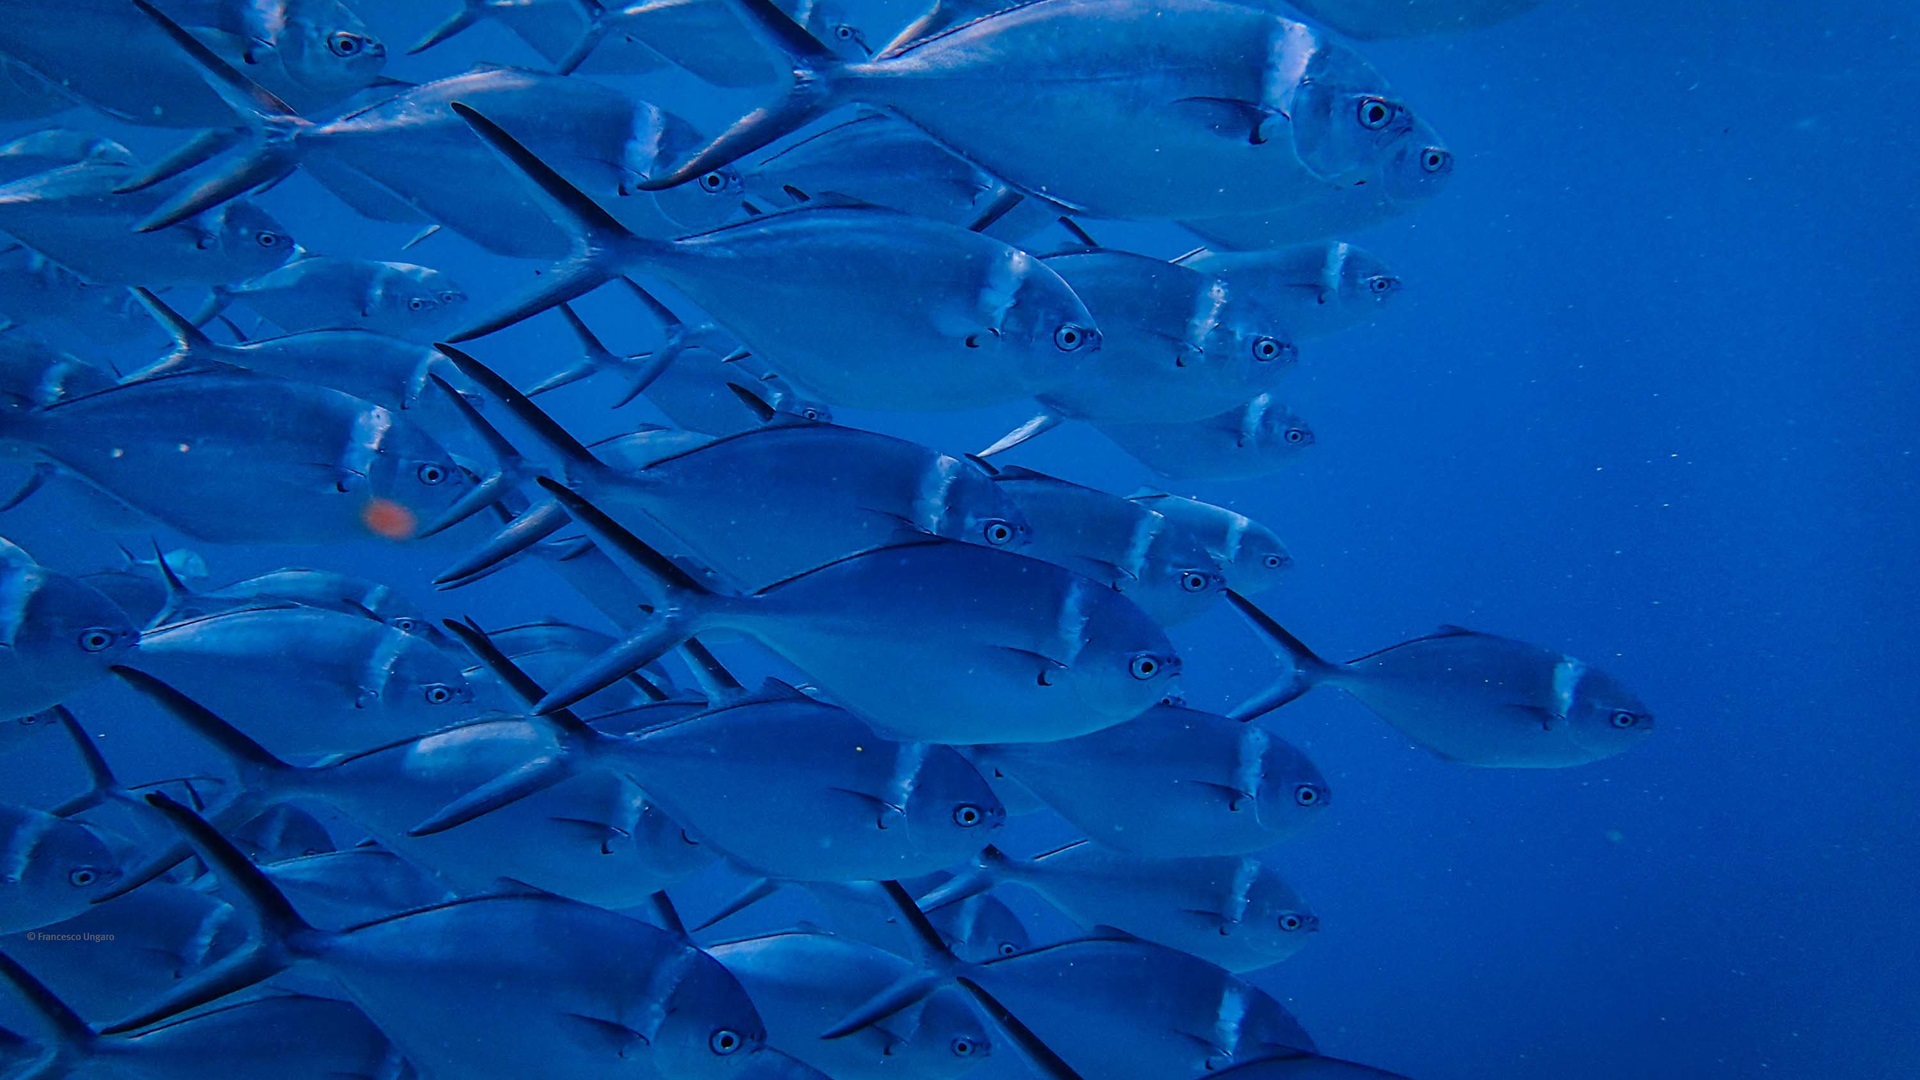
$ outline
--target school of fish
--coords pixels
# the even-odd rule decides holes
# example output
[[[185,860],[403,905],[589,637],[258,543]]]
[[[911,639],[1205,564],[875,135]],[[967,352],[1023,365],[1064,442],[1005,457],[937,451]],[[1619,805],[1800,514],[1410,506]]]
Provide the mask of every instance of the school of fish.
[[[1046,1080],[1391,1080],[1362,1046],[1322,1045],[1252,976],[1305,948],[1323,918],[1285,880],[1284,843],[1322,818],[1331,787],[1273,716],[1315,686],[1339,688],[1432,755],[1480,769],[1577,767],[1636,747],[1653,729],[1651,711],[1611,674],[1551,648],[1453,626],[1343,663],[1324,658],[1251,598],[1287,581],[1294,560],[1274,531],[1229,508],[1150,488],[1123,496],[1000,458],[1067,423],[1091,427],[1167,483],[1255,478],[1293,467],[1316,437],[1284,395],[1318,340],[1376,317],[1402,285],[1386,262],[1342,237],[1415,210],[1445,188],[1455,157],[1353,43],[1465,30],[1519,15],[1538,0],[945,0],[902,27],[856,0],[420,0],[439,22],[408,49],[337,0],[8,0],[0,14],[0,286],[0,527],[45,513],[122,544],[108,567],[0,541],[0,1078],[953,1078],[1010,1057]],[[1273,685],[1226,715],[1187,707],[1172,630],[1226,605],[1276,657]],[[952,412],[1013,403],[1032,419],[945,450],[835,421],[835,411]],[[268,208],[294,190],[416,235],[405,250],[345,251],[284,226]],[[440,618],[506,581],[585,600],[602,624]],[[691,94],[750,93],[758,107],[710,131],[686,118],[702,101],[641,101],[631,81],[666,70]],[[582,394],[614,409],[645,401],[661,419],[588,441],[554,418],[550,402]],[[142,710],[191,765],[161,764],[96,737],[100,710]],[[524,56],[415,83],[385,73],[489,34]],[[26,762],[61,754],[88,782],[51,806],[17,799]],[[1176,259],[1099,244],[1113,222],[1152,222],[1202,244]],[[624,354],[588,322],[588,293],[658,328],[653,349]],[[1010,817],[1049,814],[1080,837],[1052,851],[1007,850]],[[817,916],[743,938],[720,924],[800,897]],[[1080,933],[1035,941],[1002,894],[1051,906]],[[489,336],[534,317],[570,346],[524,357]],[[292,546],[311,567],[219,572],[246,545]],[[676,903],[686,884],[716,873],[746,882],[719,908]],[[391,581],[326,568],[340,550],[392,553]],[[519,292],[459,284],[484,259],[519,267]],[[451,270],[420,265],[442,230],[473,247]]]

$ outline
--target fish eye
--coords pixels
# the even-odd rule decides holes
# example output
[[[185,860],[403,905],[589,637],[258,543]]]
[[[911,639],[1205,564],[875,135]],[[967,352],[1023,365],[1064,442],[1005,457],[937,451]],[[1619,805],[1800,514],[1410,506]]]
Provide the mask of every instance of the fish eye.
[[[977,1048],[972,1040],[964,1036],[958,1036],[953,1039],[950,1045],[951,1053],[957,1057],[971,1057]]]
[[[1255,359],[1263,363],[1292,357],[1288,356],[1295,351],[1291,344],[1281,342],[1271,337],[1259,337],[1253,344],[1252,352]]]
[[[360,35],[344,31],[337,31],[327,37],[327,46],[331,52],[342,58],[350,58],[358,55],[366,49],[366,39]]]
[[[1000,955],[1004,957],[1009,957],[1018,954],[1019,948],[1014,942],[1002,942],[999,946],[998,950]]]
[[[30,715],[19,718],[18,722],[24,726],[31,726],[38,723],[39,719],[38,715]]]
[[[1358,107],[1358,121],[1365,129],[1378,131],[1386,127],[1392,120],[1396,111],[1394,106],[1384,99],[1376,97],[1368,97],[1361,100]]]
[[[432,305],[432,301],[422,297],[414,297],[409,299],[408,306],[409,310],[417,312],[424,310]]]
[[[425,700],[431,705],[440,705],[448,703],[454,699],[455,694],[452,688],[443,684],[431,684],[425,688],[424,693]]]
[[[1294,793],[1294,800],[1298,806],[1309,807],[1320,804],[1324,799],[1324,794],[1318,786],[1310,783],[1303,783],[1296,786]]]
[[[85,651],[91,653],[101,652],[113,645],[116,639],[116,633],[106,628],[94,627],[83,630],[78,638],[78,644]]]
[[[390,625],[404,633],[415,633],[421,628],[418,621],[410,617],[400,617],[393,620]]]
[[[986,523],[983,530],[984,537],[988,544],[996,547],[1004,546],[1012,541],[1015,536],[1015,531],[1009,522],[995,519]]]
[[[447,476],[446,470],[440,465],[433,463],[424,463],[417,469],[417,476],[420,482],[429,486],[434,486],[443,482]]]
[[[838,40],[847,41],[852,40],[856,34],[856,30],[851,25],[845,24],[839,24],[834,29],[834,35]]]
[[[1275,554],[1269,554],[1264,557],[1263,562],[1266,567],[1270,569],[1279,569],[1284,565],[1284,561],[1281,555]]]
[[[1055,331],[1053,338],[1054,343],[1059,350],[1065,352],[1077,351],[1086,342],[1087,334],[1083,328],[1073,324],[1064,324]]]
[[[1184,590],[1190,593],[1198,593],[1206,590],[1209,584],[1209,579],[1204,573],[1197,571],[1186,571],[1181,578],[1181,585]]]
[[[709,193],[719,193],[727,187],[727,179],[725,175],[716,171],[703,175],[698,182],[701,189]]]
[[[716,1029],[710,1036],[709,1045],[713,1053],[722,1056],[728,1056],[738,1051],[743,1044],[743,1040],[739,1034],[729,1029]]]
[[[1286,932],[1298,932],[1305,924],[1304,919],[1298,914],[1290,912],[1280,917],[1279,928]]]
[[[1160,662],[1150,654],[1143,654],[1135,655],[1129,665],[1129,674],[1137,680],[1145,681],[1153,678],[1160,671]]]
[[[256,243],[262,248],[272,248],[277,246],[281,243],[282,239],[279,235],[270,231],[263,230],[257,233],[255,237]]]
[[[1375,294],[1384,294],[1393,290],[1397,283],[1396,279],[1386,276],[1376,276],[1368,279],[1368,289]]]
[[[1286,443],[1297,445],[1302,444],[1308,441],[1309,435],[1304,429],[1293,427],[1285,430],[1283,437]]]
[[[812,407],[808,407],[801,412],[805,419],[812,420],[817,420],[821,419],[820,409]]]
[[[1630,729],[1637,725],[1640,719],[1637,715],[1628,711],[1622,710],[1613,712],[1610,718],[1610,723],[1612,727],[1623,730]]]
[[[952,816],[955,824],[963,828],[971,828],[977,826],[984,818],[984,813],[980,808],[971,804],[963,804],[955,808]]]
[[[69,883],[76,887],[85,888],[95,884],[99,879],[98,873],[90,868],[82,867],[71,871],[69,875]]]
[[[449,304],[456,303],[464,299],[463,294],[453,291],[447,291],[439,294],[438,300],[442,303]]]
[[[1427,148],[1421,155],[1421,166],[1427,173],[1437,173],[1448,167],[1452,158],[1451,154],[1444,150],[1436,148]]]

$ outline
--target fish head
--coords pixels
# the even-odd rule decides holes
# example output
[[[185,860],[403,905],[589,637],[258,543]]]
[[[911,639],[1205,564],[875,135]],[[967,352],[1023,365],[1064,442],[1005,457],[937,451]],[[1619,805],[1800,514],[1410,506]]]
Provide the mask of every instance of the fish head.
[[[318,855],[334,851],[337,847],[323,824],[310,814],[291,806],[282,805],[273,807],[240,828],[229,833],[229,838],[256,865]]]
[[[380,697],[387,705],[449,723],[461,718],[475,699],[475,691],[460,663],[426,637],[389,627],[381,637],[369,680],[384,679],[379,688]]]
[[[1382,259],[1368,251],[1345,243],[1337,242],[1329,245],[1331,251],[1329,269],[1334,301],[1344,306],[1369,311],[1386,306],[1402,289],[1401,280]]]
[[[51,685],[85,680],[88,675],[101,674],[137,644],[140,635],[131,618],[100,591],[72,577],[38,567],[13,572],[20,575],[17,591],[11,590],[19,606],[11,615],[11,645],[20,658],[30,658],[35,676]]]
[[[1017,249],[1007,248],[996,262],[981,293],[982,307],[997,346],[1016,349],[1036,359],[1032,374],[1038,383],[1058,385],[1073,378],[1088,363],[1094,361],[1101,345],[1101,336],[1091,312],[1072,288],[1051,266]],[[969,349],[989,344],[974,334],[965,340]]]
[[[1032,946],[1031,937],[1019,919],[1005,903],[989,895],[982,895],[929,913],[930,920],[948,941],[955,954],[968,963],[979,963],[1020,954]]]
[[[1198,345],[1216,379],[1257,389],[1270,387],[1297,364],[1300,355],[1292,334],[1279,317],[1250,295],[1230,287],[1226,281],[1215,278],[1202,290],[1188,329],[1189,340]]]
[[[984,1059],[992,1055],[992,1039],[986,1026],[961,992],[950,987],[943,987],[928,998],[924,1004],[914,1031],[913,1041],[923,1052],[948,1061],[955,1066]]]
[[[36,713],[0,722],[0,756],[10,753],[16,748],[39,740],[61,729],[51,713]]]
[[[359,17],[341,3],[325,0],[294,5],[294,12],[281,28],[273,43],[287,75],[302,87],[332,99],[373,84],[382,75],[388,54],[384,44]]]
[[[289,230],[259,206],[245,199],[237,199],[182,223],[177,228],[194,228],[198,234],[197,245],[204,252],[222,261],[227,276],[236,281],[259,277],[283,265],[295,256],[297,246]]]
[[[1222,934],[1243,935],[1258,942],[1261,953],[1276,960],[1288,957],[1305,945],[1310,935],[1319,931],[1320,921],[1303,900],[1281,876],[1269,867],[1258,866],[1248,878],[1245,893],[1245,909],[1230,931],[1223,928]]]
[[[660,1075],[685,1078],[732,1077],[747,1069],[766,1038],[765,1025],[745,991],[736,978],[716,960],[700,950],[689,948],[674,984],[662,1005],[658,1024],[649,1035],[650,1058]]]
[[[727,166],[707,171],[673,187],[652,193],[656,207],[673,223],[690,233],[711,229],[739,215],[747,192],[744,178],[735,167]],[[631,132],[623,152],[623,168],[630,177],[645,178],[672,169],[707,142],[689,122],[677,115],[652,106],[636,107]],[[627,194],[630,185],[623,185],[622,192]]]
[[[1229,587],[1244,595],[1252,595],[1269,590],[1281,582],[1293,565],[1293,558],[1285,545],[1273,530],[1244,516],[1230,513],[1223,564],[1227,574]]]
[[[871,59],[874,54],[874,49],[861,28],[853,22],[848,11],[829,0],[802,4],[805,11],[804,25],[817,39],[842,60],[859,62]]]
[[[1251,415],[1251,439],[1243,437],[1243,444],[1250,443],[1264,453],[1280,456],[1290,456],[1311,447],[1316,442],[1316,436],[1306,420],[1282,403],[1267,399],[1257,409],[1257,415]]]
[[[1417,123],[1412,111],[1391,91],[1385,79],[1354,51],[1343,44],[1321,38],[1298,86],[1290,116],[1293,148],[1300,162],[1319,177],[1337,184],[1364,182],[1392,155],[1397,141]]]
[[[1453,172],[1454,158],[1436,131],[1423,121],[1416,119],[1408,130],[1396,139],[1382,169],[1382,200],[1395,211],[1403,212],[1435,196],[1446,186]]]
[[[1256,726],[1250,724],[1243,735],[1242,758],[1250,760],[1252,776],[1246,786],[1252,789],[1261,823],[1270,833],[1290,835],[1320,819],[1330,801],[1330,788],[1324,776],[1314,763],[1296,747]]]
[[[0,891],[12,886],[17,899],[25,902],[26,916],[32,925],[8,927],[9,931],[56,922],[88,909],[89,904],[121,879],[125,867],[108,842],[91,828],[77,822],[19,808],[0,808],[0,819],[6,819],[7,831],[0,853]]]
[[[948,746],[924,746],[919,756],[905,805],[909,833],[916,838],[916,847],[955,850],[956,858],[969,856],[992,842],[994,833],[1006,823],[1006,809],[976,768],[967,759]]]
[[[1606,673],[1569,657],[1563,657],[1556,667],[1554,675],[1555,691],[1568,724],[1570,739],[1595,759],[1613,756],[1637,745],[1653,731],[1654,719],[1648,707],[1620,682]]]
[[[457,315],[468,298],[466,291],[445,273],[432,268],[408,264],[389,263],[380,266],[372,293],[379,311],[380,324],[406,328],[416,335],[425,335]]]
[[[1022,548],[1033,535],[1029,521],[999,483],[977,463],[939,454],[923,483],[921,512],[928,516],[928,531],[946,538],[1012,550]]]
[[[390,539],[406,540],[441,518],[478,483],[473,474],[418,424],[377,407],[379,423],[364,425],[379,430],[365,441],[372,444],[372,453],[363,459],[370,495],[363,517],[370,531]]]
[[[1067,604],[1069,616],[1078,607],[1082,646],[1067,668],[1051,676],[1052,682],[1071,685],[1088,710],[1119,723],[1137,716],[1173,692],[1182,661],[1160,626],[1138,606],[1118,592],[1087,580],[1077,583]]]

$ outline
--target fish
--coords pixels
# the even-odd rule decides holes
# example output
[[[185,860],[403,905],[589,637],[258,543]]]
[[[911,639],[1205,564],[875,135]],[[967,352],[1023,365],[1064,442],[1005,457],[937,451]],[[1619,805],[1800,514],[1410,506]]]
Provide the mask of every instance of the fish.
[[[1008,550],[1019,548],[1031,531],[1021,510],[981,464],[897,438],[778,413],[762,403],[761,426],[731,435],[699,440],[693,447],[648,461],[613,464],[573,439],[562,427],[490,368],[456,349],[442,347],[460,370],[491,393],[564,464],[563,477],[602,506],[668,531],[702,565],[750,592],[911,535],[942,537]],[[442,574],[443,580],[468,576],[538,538],[538,532],[518,522]],[[740,528],[742,506],[753,506],[785,523],[777,535]],[[562,521],[557,505],[531,512]]]
[[[135,648],[141,635],[128,617],[106,596],[72,576],[41,565],[20,547],[0,538],[0,718],[17,719],[43,712],[106,675],[108,668]]]
[[[1147,858],[1111,851],[1082,839],[1030,859],[1015,859],[994,846],[984,848],[975,866],[918,899],[918,904],[931,914],[1006,882],[1027,886],[1087,930],[1110,929],[1187,953],[1241,975],[1276,964],[1295,954],[1319,928],[1320,920],[1267,861],[1251,856],[1201,856]]]
[[[28,330],[13,328],[0,333],[0,408],[23,410],[42,407],[111,387],[118,381],[113,374],[54,347]]]
[[[132,229],[167,198],[168,186],[124,193],[117,191],[138,172],[131,163],[93,159],[55,167],[0,185],[0,230],[94,285],[205,286],[254,278],[287,262],[296,244],[288,230],[262,208],[244,199],[181,218],[165,228],[140,233]]]
[[[519,170],[574,238],[575,255],[528,293],[454,335],[455,343],[482,336],[585,293],[628,270],[643,269],[669,283],[709,313],[748,349],[801,388],[834,406],[952,411],[996,403],[1069,381],[1098,356],[1101,336],[1085,306],[1060,277],[1026,252],[966,229],[868,206],[807,204],[664,243],[636,236],[482,113],[456,103],[476,133]],[[743,276],[757,282],[750,294],[737,288]],[[859,339],[849,342],[849,326],[860,327]]]
[[[310,758],[352,752],[423,734],[463,718],[476,693],[457,661],[428,639],[362,616],[305,605],[239,607],[156,626],[146,631],[129,663],[206,701],[215,711],[238,717],[250,734],[282,755]]]
[[[582,185],[604,195],[620,196],[626,224],[647,235],[672,236],[684,231],[691,204],[679,203],[673,220],[661,213],[656,198],[636,185],[663,162],[699,140],[690,122],[672,112],[590,81],[489,65],[405,89],[389,99],[334,117],[310,120],[206,50],[194,38],[142,0],[134,0],[202,71],[231,109],[224,127],[242,124],[246,134],[205,150],[227,150],[194,175],[191,185],[150,211],[138,225],[142,230],[164,229],[285,177],[301,166],[354,207],[381,219],[434,221],[500,255],[554,259],[569,251],[569,238],[516,183],[450,106],[461,103],[482,106],[511,126]],[[192,143],[175,152],[167,170],[150,170],[144,181],[207,161],[209,156]],[[714,222],[736,213],[739,205],[722,194],[710,199]]]
[[[92,284],[74,272],[21,244],[0,248],[0,316],[21,331],[33,333],[56,348],[87,357],[148,354],[165,340],[141,306],[121,287]]]
[[[1013,955],[1032,947],[1032,938],[1018,916],[1008,906],[992,895],[982,893],[926,913],[929,920],[953,952],[963,960],[973,962]],[[908,932],[897,924],[881,886],[875,883],[811,883],[806,890],[827,913],[832,932],[910,956],[912,941],[902,937]],[[953,876],[945,871],[915,880],[929,889],[943,884]],[[709,917],[705,925],[712,925],[734,912],[724,909],[722,914]]]
[[[91,827],[29,807],[0,802],[0,935],[34,931],[71,919],[88,910],[89,905],[119,881],[124,868],[102,834]]]
[[[228,114],[200,79],[192,63],[177,53],[134,5],[114,0],[78,0],[64,5],[19,5],[0,32],[0,52],[68,94],[119,120],[138,125],[187,129],[214,128],[227,123]],[[330,104],[378,81],[384,66],[385,46],[343,5],[332,0],[162,0],[163,5],[195,34],[196,43],[246,65],[279,93],[314,107]]]
[[[1148,857],[1229,856],[1262,851],[1322,818],[1331,792],[1322,774],[1300,750],[1262,728],[1211,713],[1163,703],[1139,718],[1094,734],[1054,743],[983,745],[970,750],[977,764],[1011,775],[1097,844],[1115,850]]]
[[[1227,971],[1195,957],[1138,939],[1097,938],[1073,940],[971,965],[954,958],[898,883],[885,883],[888,895],[919,941],[919,967],[838,1020],[821,1034],[828,1039],[840,1038],[888,1018],[939,988],[953,984],[971,994],[1045,1077],[1197,1077],[1260,1057],[1317,1053],[1313,1039],[1276,999]]]
[[[1166,424],[1144,423],[1095,423],[1095,427],[1114,444],[1158,475],[1169,480],[1221,480],[1258,478],[1285,468],[1317,440],[1309,423],[1270,394],[1263,394],[1242,406],[1206,420]]]
[[[288,333],[318,330],[363,330],[415,342],[432,343],[456,319],[469,295],[444,272],[416,264],[304,254],[260,278],[216,288],[215,299],[220,306],[237,301]],[[197,314],[194,321],[200,324],[220,310],[212,303]]]
[[[473,478],[430,434],[405,416],[331,388],[244,373],[187,371],[124,382],[109,389],[22,414],[0,413],[0,454],[37,463],[45,474],[72,477],[145,516],[197,540],[212,543],[311,543],[379,537],[401,541],[482,508],[460,503],[476,487]],[[271,513],[238,512],[243,508],[271,508]]]
[[[1382,151],[1380,163],[1362,183],[1323,189],[1291,205],[1233,214],[1181,220],[1181,225],[1211,244],[1236,250],[1261,250],[1316,241],[1364,230],[1411,212],[1445,190],[1454,171],[1455,157],[1438,134],[1423,119],[1416,118]]]
[[[257,864],[274,863],[285,859],[318,855],[336,851],[334,840],[324,824],[308,812],[289,805],[272,807],[232,832],[229,839],[251,861]]]
[[[549,685],[617,643],[618,639],[593,630],[552,619],[494,629],[488,635],[494,646],[535,682]],[[658,663],[637,674],[637,678],[615,684],[585,700],[576,711],[591,721],[638,709],[646,703],[676,700],[674,681]],[[484,662],[478,662],[466,672],[470,679],[493,677]],[[705,706],[705,698],[696,697],[684,701],[687,716]]]
[[[849,119],[822,128],[739,169],[739,181],[746,195],[765,207],[777,207],[809,202],[817,198],[850,200],[974,228],[1010,242],[1022,240],[1054,222],[1066,209],[1021,191],[950,150],[919,129],[883,113],[863,111]]]
[[[204,605],[195,614],[215,614],[235,608],[298,605],[335,611],[372,620],[406,634],[436,642],[445,640],[429,615],[393,588],[371,580],[333,571],[287,567],[246,578],[221,587],[194,593],[194,597]]]
[[[630,780],[604,772],[576,776],[446,831],[416,837],[413,826],[504,773],[559,747],[549,728],[512,715],[491,715],[451,725],[427,737],[403,740],[312,766],[297,766],[277,757],[218,716],[164,682],[122,668],[121,677],[221,755],[241,779],[236,793],[207,809],[211,821],[231,827],[283,802],[317,803],[354,821],[388,850],[462,896],[534,890],[609,909],[628,908],[712,865],[718,856],[660,810]],[[163,874],[191,852],[178,843],[160,848],[124,877],[123,890]]]
[[[706,710],[623,737],[585,724],[564,709],[553,714],[562,753],[533,757],[416,826],[415,835],[434,835],[586,770],[600,769],[632,778],[674,819],[757,874],[790,880],[855,881],[931,872],[979,850],[1006,817],[977,771],[952,748],[880,740],[854,716],[771,679],[756,693],[732,692]],[[531,705],[544,692],[475,628],[451,624],[462,640]]]
[[[1288,549],[1274,531],[1228,508],[1151,489],[1142,489],[1127,498],[1162,515],[1174,528],[1193,537],[1202,544],[1225,574],[1226,586],[1243,595],[1255,595],[1281,583],[1295,562]]]
[[[715,593],[564,486],[543,478],[542,483],[597,542],[652,578],[665,600],[629,638],[544,697],[535,712],[558,710],[603,687],[688,637],[712,630],[732,630],[752,637],[812,677],[823,690],[872,722],[883,735],[933,743],[1044,742],[1100,730],[1133,718],[1165,694],[1181,662],[1158,624],[1122,595],[1060,567],[994,548],[933,538],[855,555],[744,597]]]
[[[29,714],[0,721],[0,759],[15,752],[23,752],[39,743],[44,734],[57,728],[59,724],[51,712]]]
[[[1562,768],[1607,759],[1640,745],[1654,729],[1654,714],[1617,678],[1578,659],[1530,643],[1451,626],[1341,664],[1326,662],[1250,601],[1229,593],[1229,599],[1292,669],[1286,677],[1234,711],[1235,718],[1251,719],[1283,706],[1319,684],[1340,688],[1422,747],[1449,761],[1489,768]]]
[[[906,1075],[927,1080],[950,1080],[973,1071],[992,1057],[993,1039],[961,991],[946,987],[877,1024],[840,1039],[821,1039],[819,1032],[878,992],[913,973],[913,964],[883,949],[821,931],[798,929],[711,945],[708,952],[739,979],[767,1023],[769,1042],[839,1080]]]
[[[273,861],[255,860],[262,871],[289,900],[303,919],[324,929],[337,930],[382,919],[401,912],[443,904],[458,898],[442,881],[395,854],[377,846],[361,846],[343,850],[314,853]],[[134,1003],[109,1014],[123,1015],[141,1003]],[[147,885],[125,897],[136,898],[154,886]]]
[[[765,1027],[745,992],[719,962],[669,932],[587,905],[538,894],[475,898],[409,913],[348,931],[323,932],[298,917],[282,894],[204,821],[166,796],[151,797],[264,926],[264,941],[239,961],[187,981],[153,1005],[102,1029],[106,1035],[136,1029],[226,996],[293,967],[316,969],[337,981],[424,1074],[506,1078],[652,1068],[664,1076],[699,1078],[731,1075],[730,1059],[750,1054],[766,1042]]]
[[[1542,0],[1300,0],[1296,3],[1289,0],[1289,5],[1311,19],[1331,27],[1348,36],[1364,40],[1409,37],[1482,28],[1509,20],[1538,6]]]
[[[1369,131],[1342,95],[1320,92],[1339,50],[1308,26],[1261,10],[1206,0],[1125,0],[1041,0],[964,21],[864,62],[846,62],[764,0],[732,0],[736,9],[793,75],[782,98],[757,110],[675,168],[647,181],[649,187],[667,188],[737,160],[840,106],[857,103],[897,114],[965,157],[1019,187],[1083,213],[1125,219],[1186,219],[1285,205],[1343,179],[1369,162],[1340,153],[1364,154]],[[1042,74],[1059,92],[1035,97],[1032,80]]]
[[[1296,339],[1307,340],[1330,336],[1375,318],[1403,288],[1401,280],[1383,260],[1366,250],[1342,241],[1329,241],[1264,251],[1214,252],[1204,248],[1175,260],[1179,264],[1214,276],[1257,297],[1264,306],[1275,312]]]
[[[136,162],[133,152],[118,141],[95,133],[65,128],[49,128],[23,135],[0,146],[0,181],[11,182],[51,169],[89,162],[111,165],[131,166]]]
[[[622,36],[643,46],[713,86],[727,87],[750,86],[764,82],[775,73],[725,4],[711,0],[649,0],[621,5],[592,0],[580,6],[586,18],[586,29],[565,54],[555,60],[555,71],[564,74],[576,70],[607,38]],[[849,59],[864,59],[873,55],[863,33],[836,4],[814,0],[787,0],[780,10],[807,27],[837,55]]]
[[[396,1049],[360,1009],[346,1002],[304,995],[274,994],[230,1003],[135,1034],[125,1032],[108,1035],[93,1027],[19,962],[0,953],[0,978],[31,1010],[43,1055],[33,1076],[137,1076],[154,1080],[185,1080],[212,1075],[272,1075],[313,1080],[368,1080],[411,1075]]]
[[[1037,395],[1043,412],[981,453],[988,457],[1026,442],[1067,419],[1129,423],[1166,423],[1203,420],[1276,386],[1297,365],[1299,353],[1281,320],[1248,295],[1207,274],[1133,253],[1097,248],[1049,256],[1044,260],[1069,283],[1104,329],[1102,359],[1083,380]]]
[[[245,945],[250,933],[246,920],[226,901],[191,886],[155,880],[132,892],[84,908],[72,917],[42,928],[46,934],[14,933],[0,939],[0,953],[39,973],[48,987],[85,1017],[122,1016],[171,988],[177,981],[207,969]],[[0,1024],[12,1026],[12,1002],[0,1001]]]
[[[1032,539],[1023,550],[1026,554],[1065,567],[1121,592],[1164,628],[1204,614],[1227,581],[1214,557],[1194,538],[1172,527],[1172,523],[1151,509],[1117,496],[1020,467],[1002,466],[993,478],[1030,525]]]

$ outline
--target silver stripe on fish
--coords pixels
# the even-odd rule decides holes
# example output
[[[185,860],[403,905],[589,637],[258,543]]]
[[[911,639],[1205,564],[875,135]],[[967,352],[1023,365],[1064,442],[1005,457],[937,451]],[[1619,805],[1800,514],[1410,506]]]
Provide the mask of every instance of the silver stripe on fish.
[[[1572,657],[1563,656],[1553,669],[1553,698],[1552,713],[1558,719],[1564,721],[1571,715],[1579,686],[1589,667],[1585,663]]]

